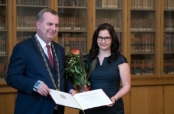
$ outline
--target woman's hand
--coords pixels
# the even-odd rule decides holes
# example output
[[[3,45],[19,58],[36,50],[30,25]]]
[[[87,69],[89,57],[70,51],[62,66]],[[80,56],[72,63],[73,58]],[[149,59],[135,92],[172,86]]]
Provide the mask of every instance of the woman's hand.
[[[112,107],[118,99],[116,95],[112,97],[111,98],[112,104],[107,105],[107,106]]]

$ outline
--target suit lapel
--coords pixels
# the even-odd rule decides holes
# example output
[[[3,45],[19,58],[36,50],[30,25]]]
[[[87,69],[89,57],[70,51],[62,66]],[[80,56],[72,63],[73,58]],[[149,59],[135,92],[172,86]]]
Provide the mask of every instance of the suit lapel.
[[[38,54],[41,56],[41,58],[43,59],[40,51],[35,39],[34,37],[34,35],[32,36],[31,41],[32,41],[32,44],[35,50],[37,51]],[[47,60],[48,64],[51,70],[52,70],[52,73],[55,70],[52,68],[51,63],[49,61],[48,57],[46,56],[46,54],[44,53]],[[55,65],[55,60],[54,60],[54,56],[53,56],[53,60]],[[53,55],[54,55],[54,54]],[[44,61],[43,62],[44,62]]]
[[[37,45],[36,41],[34,37],[36,35],[33,35],[32,39],[31,37],[32,44],[34,48],[38,53],[42,58],[41,52],[40,54],[39,47]]]

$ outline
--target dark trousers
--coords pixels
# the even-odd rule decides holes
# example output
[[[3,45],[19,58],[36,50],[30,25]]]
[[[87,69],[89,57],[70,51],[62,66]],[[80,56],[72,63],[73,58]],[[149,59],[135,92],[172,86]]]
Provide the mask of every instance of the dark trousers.
[[[54,110],[53,113],[54,114],[58,114],[58,110]]]

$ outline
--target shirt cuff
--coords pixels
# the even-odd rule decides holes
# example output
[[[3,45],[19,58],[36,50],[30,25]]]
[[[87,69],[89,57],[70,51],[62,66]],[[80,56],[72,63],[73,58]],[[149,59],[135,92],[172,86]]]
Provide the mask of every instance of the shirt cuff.
[[[37,92],[38,89],[43,82],[39,80],[34,84],[33,91]]]

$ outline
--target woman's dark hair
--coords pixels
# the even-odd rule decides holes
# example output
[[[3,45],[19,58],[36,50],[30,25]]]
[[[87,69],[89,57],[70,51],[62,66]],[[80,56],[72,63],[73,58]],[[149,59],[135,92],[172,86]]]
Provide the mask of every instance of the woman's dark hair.
[[[115,30],[113,26],[107,23],[102,23],[104,24],[99,25],[96,30],[95,30],[93,35],[91,49],[90,48],[89,52],[91,56],[91,61],[96,58],[99,53],[99,48],[97,44],[97,39],[98,35],[101,30],[108,30],[109,34],[110,34],[112,39],[111,50],[111,55],[108,60],[109,63],[116,61],[120,53],[119,46],[119,41]]]

